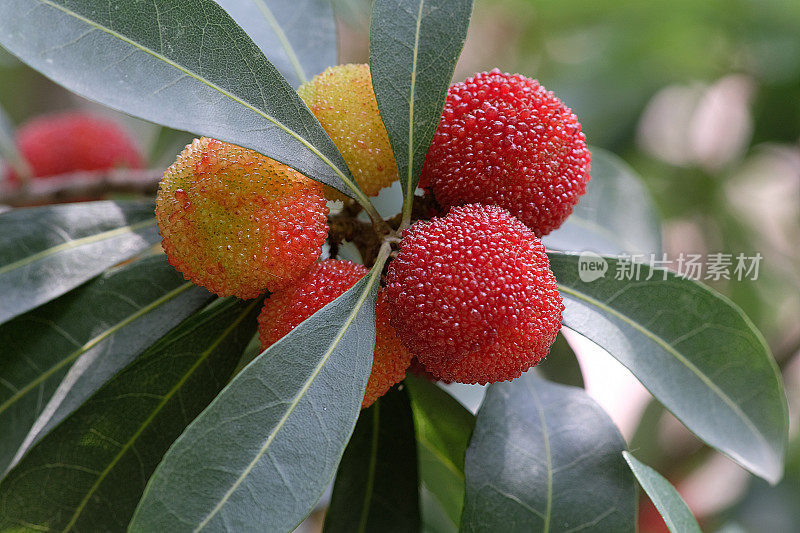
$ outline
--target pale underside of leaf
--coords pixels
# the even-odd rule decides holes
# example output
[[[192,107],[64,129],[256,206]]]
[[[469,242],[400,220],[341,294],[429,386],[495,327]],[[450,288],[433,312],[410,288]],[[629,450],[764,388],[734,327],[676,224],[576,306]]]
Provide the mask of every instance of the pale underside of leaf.
[[[197,532],[206,527],[213,518],[217,515],[234,493],[248,477],[257,464],[266,453],[275,439],[316,379],[350,327],[372,291],[379,278],[382,265],[386,258],[385,253],[368,274],[369,278],[354,306],[332,340],[328,348],[320,359],[313,371],[305,381],[292,400],[281,418],[270,432],[266,440],[253,458],[210,512],[193,531]],[[279,350],[282,343],[288,337],[284,337],[271,347],[270,350]]]

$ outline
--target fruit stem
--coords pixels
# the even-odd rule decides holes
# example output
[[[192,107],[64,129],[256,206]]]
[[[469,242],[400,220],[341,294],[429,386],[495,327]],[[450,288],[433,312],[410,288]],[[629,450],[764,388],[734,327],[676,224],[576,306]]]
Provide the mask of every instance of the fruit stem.
[[[401,234],[404,229],[409,227],[411,223],[413,207],[414,203],[414,196],[413,192],[410,194],[406,194],[403,201],[402,218],[401,223],[398,230]]]
[[[372,221],[372,223],[378,233],[383,234],[388,233],[392,231],[390,227],[377,211],[373,205],[363,193],[360,193],[356,199],[362,206]]]

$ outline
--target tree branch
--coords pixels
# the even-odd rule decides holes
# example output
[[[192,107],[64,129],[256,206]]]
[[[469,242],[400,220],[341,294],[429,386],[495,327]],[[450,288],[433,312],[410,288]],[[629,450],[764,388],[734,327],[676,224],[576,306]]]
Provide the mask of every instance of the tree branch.
[[[110,169],[97,171],[81,171],[43,178],[31,179],[26,186],[12,184],[7,181],[0,182],[0,203],[12,206],[28,206],[99,198],[110,193],[136,193],[144,195],[155,195],[164,170],[158,169]]]

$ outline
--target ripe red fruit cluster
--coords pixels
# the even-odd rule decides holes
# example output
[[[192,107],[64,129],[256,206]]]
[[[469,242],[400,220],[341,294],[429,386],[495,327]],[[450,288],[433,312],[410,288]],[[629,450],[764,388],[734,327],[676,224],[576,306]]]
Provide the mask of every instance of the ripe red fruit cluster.
[[[399,254],[389,267],[387,290],[392,312],[391,323],[404,343],[431,374],[440,379],[468,383],[486,383],[513,379],[545,357],[560,327],[563,306],[542,244],[528,228],[503,208],[472,204],[453,208],[446,217],[418,222],[404,233]]]
[[[563,306],[540,236],[560,226],[585,190],[591,160],[579,123],[569,109],[532,79],[494,72],[479,74],[450,88],[442,118],[425,163],[421,184],[432,190],[438,203],[448,211],[445,216],[417,221],[405,230],[378,297],[374,359],[363,402],[364,408],[402,379],[414,359],[417,370],[446,382],[485,383],[514,379],[545,357],[560,328]],[[367,267],[336,259],[317,261],[328,231],[322,185],[256,152],[211,139],[199,139],[186,149],[164,176],[158,196],[157,216],[168,259],[190,279],[218,293],[248,298],[271,290],[258,321],[262,348],[267,348],[364,277]],[[396,173],[373,175],[372,166],[396,168],[370,85],[367,65],[330,69],[299,91],[330,133],[365,191],[372,195],[398,177]],[[379,245],[386,235],[374,233]],[[348,84],[359,88],[348,93]]]
[[[585,192],[588,181],[591,157],[577,118],[562,102],[533,79],[494,71],[478,74],[450,87],[441,121],[427,155],[419,186],[430,188],[439,204],[446,208],[475,202],[503,206],[524,223],[540,237],[559,227],[571,213],[574,206]]]
[[[143,160],[139,150],[126,132],[115,122],[82,112],[67,112],[58,114],[40,116],[20,126],[16,133],[16,144],[20,153],[30,166],[33,177],[49,177],[76,171],[104,170],[117,167],[142,168]],[[13,171],[9,171],[8,179],[15,184],[19,179]]]

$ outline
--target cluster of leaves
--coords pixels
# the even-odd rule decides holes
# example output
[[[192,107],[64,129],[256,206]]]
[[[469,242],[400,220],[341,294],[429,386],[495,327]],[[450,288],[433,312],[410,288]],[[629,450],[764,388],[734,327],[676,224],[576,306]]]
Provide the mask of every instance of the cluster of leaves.
[[[220,300],[183,280],[160,256],[146,253],[158,240],[151,202],[100,202],[16,210],[0,215],[0,337],[4,351],[0,365],[0,530],[50,529],[160,531],[172,530],[289,531],[306,517],[337,473],[326,530],[381,530],[388,524],[406,530],[634,530],[637,478],[676,532],[697,526],[669,483],[625,451],[626,444],[606,414],[579,388],[555,384],[529,372],[515,381],[491,385],[476,417],[433,383],[412,377],[358,416],[374,346],[375,300],[386,253],[363,280],[236,373],[254,331],[259,301]],[[72,91],[137,117],[255,149],[347,194],[374,213],[374,207],[355,184],[339,152],[292,88],[335,61],[333,15],[326,0],[178,1],[9,0],[0,4],[0,45]],[[564,325],[607,349],[695,434],[754,473],[774,483],[781,477],[787,430],[786,404],[780,377],[761,335],[737,307],[698,283],[642,266],[647,281],[616,280],[610,275],[587,284],[578,276],[579,249],[602,252],[613,273],[618,253],[658,252],[661,244],[651,204],[634,175],[612,155],[596,150],[589,192],[564,226],[545,240],[565,304]],[[407,217],[428,144],[435,130],[472,10],[470,0],[375,0],[372,10],[370,48],[374,90],[398,163]]]

